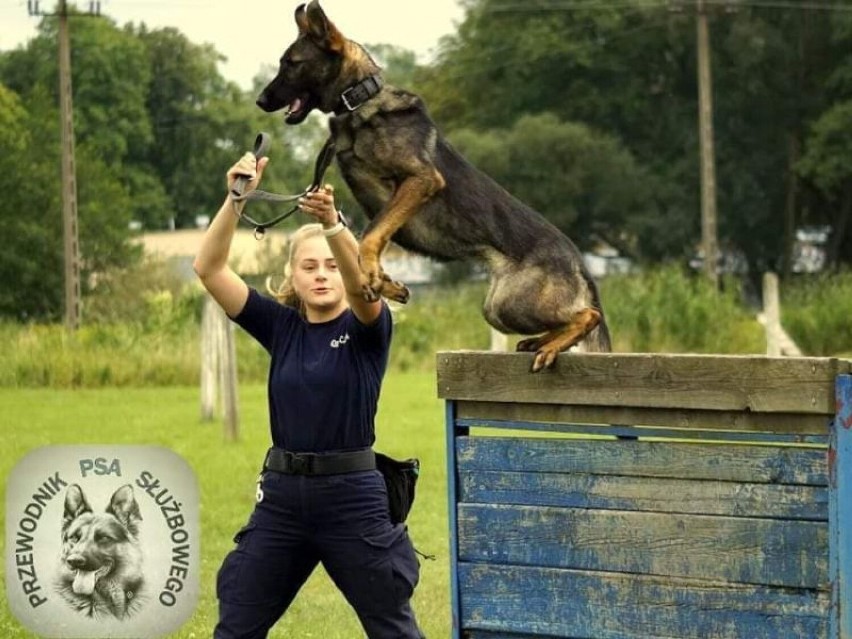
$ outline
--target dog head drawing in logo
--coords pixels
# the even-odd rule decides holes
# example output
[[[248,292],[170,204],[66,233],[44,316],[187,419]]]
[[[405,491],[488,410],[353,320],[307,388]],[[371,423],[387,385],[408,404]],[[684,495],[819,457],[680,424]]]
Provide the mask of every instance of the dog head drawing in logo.
[[[80,487],[74,483],[66,491],[62,529],[62,544],[57,591],[73,608],[88,616],[111,615],[120,619],[132,613],[138,604],[138,594],[143,583],[142,556],[138,538],[138,523],[142,518],[130,484],[125,485],[115,491],[104,513],[94,513]]]

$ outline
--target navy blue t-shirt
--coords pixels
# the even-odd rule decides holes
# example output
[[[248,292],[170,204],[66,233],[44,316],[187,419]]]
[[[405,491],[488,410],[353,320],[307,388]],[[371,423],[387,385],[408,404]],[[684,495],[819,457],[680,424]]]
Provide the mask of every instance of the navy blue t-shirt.
[[[349,308],[329,322],[309,323],[294,309],[262,296],[251,287],[245,307],[233,320],[257,340],[271,355],[268,395],[272,440],[274,445],[294,452],[322,452],[357,449],[371,446],[375,439],[374,422],[382,379],[386,368],[392,333],[392,318],[388,307],[383,301],[380,316],[370,325],[363,325]]]

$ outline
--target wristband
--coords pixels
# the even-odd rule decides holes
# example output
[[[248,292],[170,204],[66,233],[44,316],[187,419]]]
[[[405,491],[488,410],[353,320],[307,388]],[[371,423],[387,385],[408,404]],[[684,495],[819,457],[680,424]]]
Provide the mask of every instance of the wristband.
[[[336,225],[328,229],[322,229],[323,234],[326,238],[330,238],[336,236],[346,228],[342,221],[338,221]]]

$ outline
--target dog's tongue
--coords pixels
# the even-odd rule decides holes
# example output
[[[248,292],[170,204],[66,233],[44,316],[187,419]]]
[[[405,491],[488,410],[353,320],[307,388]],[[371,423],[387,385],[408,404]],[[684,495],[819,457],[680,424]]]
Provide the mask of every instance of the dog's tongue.
[[[296,98],[289,106],[289,113],[296,113],[300,110],[302,106],[302,102],[300,98]]]
[[[95,587],[96,579],[96,571],[89,571],[77,570],[72,587],[73,592],[79,595],[91,595]]]

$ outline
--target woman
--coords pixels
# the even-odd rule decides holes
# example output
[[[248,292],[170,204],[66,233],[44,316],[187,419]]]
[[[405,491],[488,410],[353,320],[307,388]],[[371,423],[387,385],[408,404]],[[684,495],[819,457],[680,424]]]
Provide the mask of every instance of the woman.
[[[419,576],[418,562],[404,526],[390,522],[386,487],[373,456],[374,420],[381,382],[386,367],[392,331],[390,311],[384,302],[366,302],[360,292],[357,242],[335,208],[331,186],[300,199],[300,208],[320,222],[302,227],[292,238],[281,304],[260,295],[227,266],[227,258],[242,206],[227,198],[205,234],[193,267],[206,288],[231,318],[255,338],[271,355],[268,396],[273,446],[267,454],[257,492],[258,501],[248,523],[235,535],[236,548],[228,554],[217,575],[219,618],[214,639],[262,638],[283,614],[319,561],[355,610],[369,638],[422,638],[409,602]],[[226,173],[229,190],[238,176],[250,176],[246,191],[257,187],[268,160],[248,153]]]

